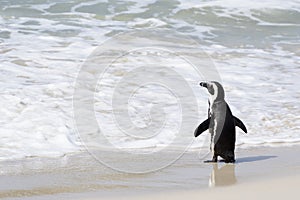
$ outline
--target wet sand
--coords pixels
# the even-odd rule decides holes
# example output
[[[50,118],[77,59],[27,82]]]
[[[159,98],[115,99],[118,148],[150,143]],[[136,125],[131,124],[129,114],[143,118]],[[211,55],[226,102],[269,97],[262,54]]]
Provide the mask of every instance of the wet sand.
[[[23,199],[113,199],[137,198],[140,199],[157,198],[157,199],[169,197],[196,198],[207,196],[208,197],[216,197],[224,193],[257,194],[266,195],[277,194],[274,198],[284,194],[287,197],[297,191],[295,189],[299,182],[300,162],[299,152],[300,148],[299,144],[294,146],[264,147],[256,147],[245,149],[241,149],[237,148],[236,153],[237,162],[234,164],[227,164],[223,163],[211,164],[203,163],[203,159],[209,159],[209,157],[200,159],[198,151],[187,152],[178,160],[170,166],[154,172],[142,174],[134,174],[118,172],[105,166],[98,162],[86,152],[72,155],[67,155],[60,158],[28,158],[24,160],[5,162],[0,162],[0,171],[1,175],[0,184],[0,198],[15,199],[19,197]],[[115,158],[115,162],[119,162],[124,163],[133,161],[121,157]],[[167,158],[173,152],[169,152],[161,155],[161,159]],[[152,162],[159,162],[159,160],[155,160]],[[266,190],[270,192],[264,194]]]
[[[244,199],[242,200],[264,199],[268,199],[279,200],[287,198],[296,199],[299,194],[300,175],[296,175],[294,176],[289,176],[271,179],[264,180],[232,186],[226,187],[222,187],[200,191],[195,190],[189,191],[178,191],[171,193],[164,193],[152,195],[142,195],[134,197],[122,197],[121,199],[140,199],[147,200],[154,199],[159,200],[170,199],[174,200],[189,199],[208,199],[237,200]],[[113,198],[115,199],[119,199],[121,198]],[[93,198],[96,199],[101,199],[99,198]]]

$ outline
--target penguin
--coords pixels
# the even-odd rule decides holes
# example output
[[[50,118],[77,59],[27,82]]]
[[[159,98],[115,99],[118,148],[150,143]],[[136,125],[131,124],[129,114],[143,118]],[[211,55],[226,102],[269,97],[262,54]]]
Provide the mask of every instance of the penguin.
[[[201,82],[200,86],[207,88],[208,92],[210,96],[209,101],[208,118],[200,124],[194,132],[194,136],[197,137],[202,133],[208,129],[211,135],[211,143],[210,148],[212,152],[213,156],[212,160],[204,161],[205,162],[218,162],[218,156],[222,157],[226,163],[235,163],[235,152],[234,154],[235,147],[236,135],[235,126],[237,126],[247,133],[247,129],[241,120],[234,116],[233,115],[228,105],[224,99],[225,95],[224,89],[220,83],[215,81],[209,82]]]

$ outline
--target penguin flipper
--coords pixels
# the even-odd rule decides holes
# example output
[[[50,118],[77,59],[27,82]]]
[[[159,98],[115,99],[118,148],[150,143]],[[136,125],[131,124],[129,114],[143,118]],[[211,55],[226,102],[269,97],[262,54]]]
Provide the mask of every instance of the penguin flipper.
[[[209,118],[202,122],[197,128],[194,133],[195,138],[196,137],[200,135],[202,133],[208,129],[209,129],[209,126],[211,117],[209,117]]]
[[[236,126],[237,126],[241,129],[246,133],[247,133],[247,130],[245,126],[241,120],[234,116],[234,121]]]

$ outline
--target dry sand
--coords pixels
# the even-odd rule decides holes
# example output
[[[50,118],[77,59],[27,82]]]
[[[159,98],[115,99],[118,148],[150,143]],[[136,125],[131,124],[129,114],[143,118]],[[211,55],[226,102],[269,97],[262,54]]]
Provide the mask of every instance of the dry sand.
[[[3,162],[0,163],[1,176],[0,183],[0,198],[15,199],[19,197],[22,199],[151,199],[182,199],[186,198],[193,199],[206,198],[221,199],[262,199],[267,197],[274,199],[293,197],[296,198],[297,194],[296,188],[299,184],[300,160],[299,154],[300,146],[295,144],[295,146],[259,147],[244,149],[237,148],[237,162],[233,164],[217,163],[219,164],[207,164],[200,160],[197,151],[187,153],[176,162],[170,166],[152,173],[140,174],[128,174],[115,171],[104,166],[93,159],[89,154],[85,153],[65,156],[61,158],[32,158],[19,161]],[[125,158],[115,158],[115,162],[127,163],[132,161]],[[167,154],[162,154],[161,159],[171,154]]]

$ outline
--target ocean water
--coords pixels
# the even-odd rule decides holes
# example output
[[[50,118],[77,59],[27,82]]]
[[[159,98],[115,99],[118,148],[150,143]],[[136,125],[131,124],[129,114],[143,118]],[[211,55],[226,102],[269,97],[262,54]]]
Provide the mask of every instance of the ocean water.
[[[117,34],[133,31],[148,32],[152,31],[169,30],[176,34],[191,38],[210,59],[217,70],[226,92],[226,99],[235,115],[244,122],[248,130],[247,136],[237,129],[237,145],[241,148],[256,145],[288,145],[300,142],[300,87],[300,0],[285,1],[275,0],[245,2],[240,0],[207,0],[203,1],[163,0],[128,1],[104,0],[74,0],[70,1],[58,0],[0,0],[0,160],[17,159],[38,156],[60,156],[84,149],[85,145],[104,145],[96,132],[92,134],[78,132],[74,111],[73,98],[78,77],[85,62],[92,53],[102,48],[106,41],[118,42],[105,48],[118,49],[120,40],[114,40]],[[102,74],[102,79],[97,84],[94,101],[94,113],[101,132],[112,146],[118,149],[129,149],[159,151],[172,144],[176,140],[174,147],[185,146],[190,150],[197,150],[202,147],[208,148],[208,134],[204,134],[193,140],[193,131],[207,115],[207,92],[198,86],[203,77],[197,76],[183,60],[162,50],[142,47],[120,58]],[[133,83],[126,82],[119,91],[116,86],[133,66],[149,66],[143,71],[143,75],[159,71],[160,77],[153,76],[151,84],[137,85],[144,78],[139,78]],[[196,105],[178,101],[186,92],[180,86],[167,68],[176,70],[190,86],[196,98]],[[176,141],[178,131],[182,125],[182,113],[187,105],[189,110],[187,116],[192,119],[188,124],[189,130]],[[178,51],[186,55],[189,48],[182,50],[187,44],[177,38],[162,44],[176,46]],[[169,80],[170,88],[156,83],[156,80]],[[148,46],[160,40],[149,37]],[[89,117],[83,123],[89,126]],[[122,132],[120,126],[126,129],[126,133]],[[93,72],[89,72],[89,76],[94,76]],[[135,80],[133,76],[129,76],[130,80]]]

